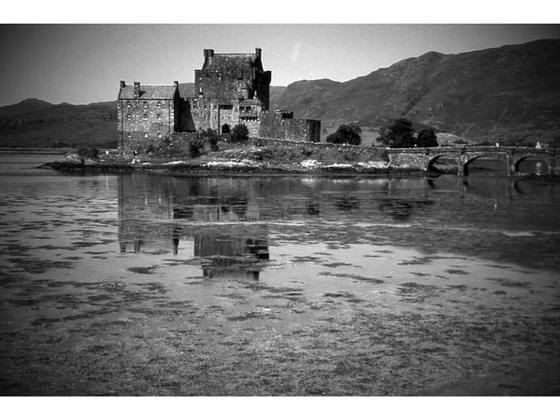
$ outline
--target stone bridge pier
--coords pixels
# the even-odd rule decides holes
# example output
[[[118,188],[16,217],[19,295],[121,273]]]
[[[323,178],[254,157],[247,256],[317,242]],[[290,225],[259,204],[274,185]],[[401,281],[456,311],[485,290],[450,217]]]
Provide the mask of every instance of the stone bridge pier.
[[[389,160],[392,166],[428,171],[433,163],[439,158],[444,158],[455,160],[459,177],[468,175],[470,163],[479,158],[486,158],[503,162],[505,166],[506,176],[519,175],[519,165],[526,159],[530,158],[546,163],[546,174],[560,174],[560,150],[554,149],[538,149],[526,147],[499,147],[477,146],[465,146],[463,147],[405,148],[387,149]]]

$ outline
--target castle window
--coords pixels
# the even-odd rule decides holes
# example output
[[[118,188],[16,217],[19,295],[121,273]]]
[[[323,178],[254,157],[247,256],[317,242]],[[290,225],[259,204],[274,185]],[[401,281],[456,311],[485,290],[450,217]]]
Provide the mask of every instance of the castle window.
[[[159,121],[160,121],[161,115],[160,114],[156,114],[156,120]]]
[[[130,113],[127,113],[126,115],[126,119],[130,120],[131,118],[131,117]]]
[[[128,101],[127,100],[126,105],[129,109],[131,106],[131,105],[130,101]]]
[[[143,119],[147,120],[148,118],[148,113],[144,113],[143,115]]]
[[[160,108],[161,106],[161,102],[159,101],[157,101],[157,107]]]

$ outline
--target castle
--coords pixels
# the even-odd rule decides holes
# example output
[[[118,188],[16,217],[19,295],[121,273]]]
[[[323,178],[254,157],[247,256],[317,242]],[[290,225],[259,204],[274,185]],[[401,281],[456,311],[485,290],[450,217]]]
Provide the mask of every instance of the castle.
[[[121,80],[117,104],[119,142],[123,152],[146,151],[157,142],[181,140],[181,133],[195,132],[209,128],[226,135],[235,125],[242,124],[248,128],[249,137],[275,139],[318,142],[320,138],[320,120],[295,119],[292,112],[284,110],[269,110],[271,71],[264,71],[261,59],[261,49],[257,48],[254,53],[217,54],[211,49],[204,49],[204,62],[201,69],[194,70],[194,96],[188,92],[186,86],[176,82],[172,85],[147,86],[135,81],[131,87]]]

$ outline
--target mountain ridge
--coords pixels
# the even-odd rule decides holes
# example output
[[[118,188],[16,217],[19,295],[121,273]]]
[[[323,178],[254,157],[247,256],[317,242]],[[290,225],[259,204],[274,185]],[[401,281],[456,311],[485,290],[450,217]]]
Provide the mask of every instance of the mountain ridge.
[[[546,39],[527,43],[453,54],[445,54],[433,51],[399,61],[388,67],[378,69],[367,74],[344,82],[334,82],[329,89],[322,88],[323,81],[296,82],[289,85],[277,102],[279,107],[292,109],[298,118],[312,118],[335,122],[358,121],[364,125],[380,127],[397,118],[404,117],[423,124],[433,126],[440,131],[445,131],[469,138],[503,139],[511,142],[535,138],[549,140],[559,134],[560,120],[560,39]]]
[[[286,86],[270,86],[270,109],[288,109],[293,111],[296,118],[320,119],[323,123],[323,137],[341,123],[358,123],[364,130],[364,135],[373,139],[380,128],[398,118],[407,118],[421,125],[433,126],[436,130],[475,140],[500,141],[513,144],[532,141],[550,141],[560,136],[560,39],[544,39],[526,43],[451,54],[429,51],[417,57],[410,57],[351,80],[340,82],[325,78],[312,80],[298,80]],[[35,98],[29,98],[16,104],[0,107],[0,145],[49,146],[55,144],[107,144],[116,142],[116,101],[97,102],[85,105],[54,104]],[[194,95],[194,83],[180,83],[182,94]]]

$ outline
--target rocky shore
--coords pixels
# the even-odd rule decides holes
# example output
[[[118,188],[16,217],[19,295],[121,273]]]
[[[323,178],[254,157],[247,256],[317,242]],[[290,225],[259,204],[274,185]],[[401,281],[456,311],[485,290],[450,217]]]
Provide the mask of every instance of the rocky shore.
[[[424,171],[403,166],[393,166],[386,160],[381,151],[371,151],[366,154],[361,154],[352,149],[329,149],[320,153],[315,150],[293,148],[289,149],[277,146],[259,147],[250,145],[242,147],[237,146],[215,152],[210,152],[194,158],[187,156],[148,156],[131,156],[121,155],[115,152],[106,154],[94,159],[82,159],[75,154],[68,154],[65,159],[55,161],[42,165],[43,168],[50,168],[61,172],[82,173],[118,173],[139,171],[173,175],[188,175],[251,174],[284,175],[288,174],[349,175],[425,174]]]

